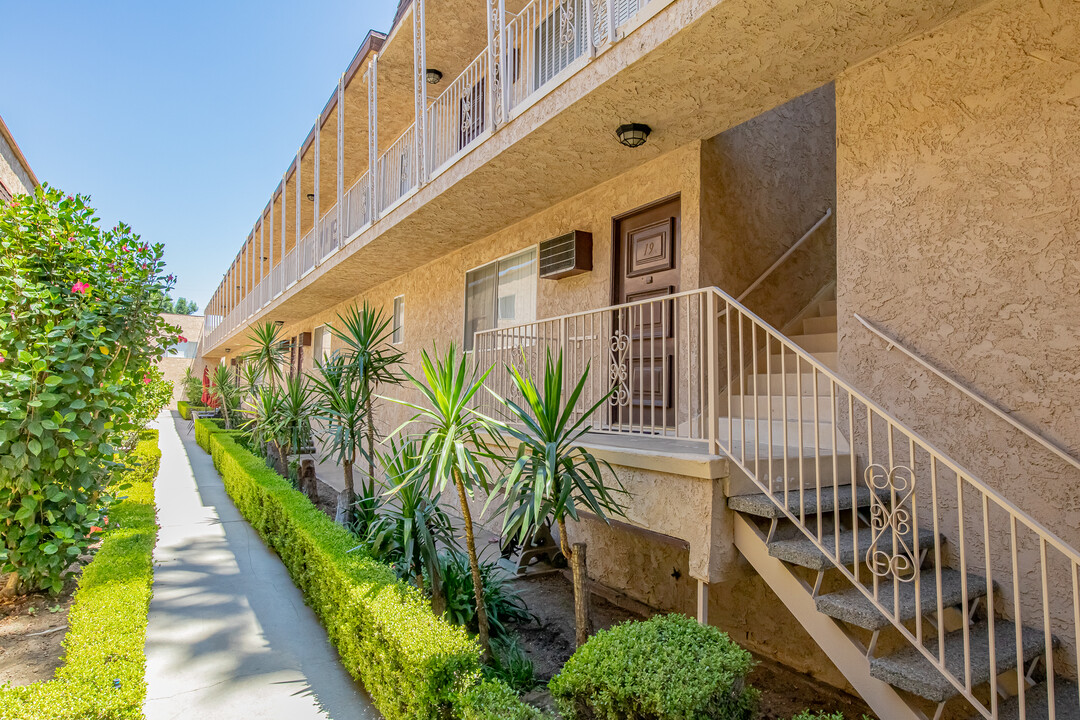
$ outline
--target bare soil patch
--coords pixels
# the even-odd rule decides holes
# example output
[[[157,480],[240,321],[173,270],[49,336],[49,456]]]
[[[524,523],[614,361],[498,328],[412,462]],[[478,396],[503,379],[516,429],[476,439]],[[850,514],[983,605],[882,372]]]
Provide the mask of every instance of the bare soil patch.
[[[62,643],[67,633],[67,619],[82,567],[80,563],[76,576],[69,579],[60,594],[35,593],[0,602],[0,686],[7,684],[19,686],[52,679],[57,668],[62,665]],[[0,585],[4,579],[0,575]]]

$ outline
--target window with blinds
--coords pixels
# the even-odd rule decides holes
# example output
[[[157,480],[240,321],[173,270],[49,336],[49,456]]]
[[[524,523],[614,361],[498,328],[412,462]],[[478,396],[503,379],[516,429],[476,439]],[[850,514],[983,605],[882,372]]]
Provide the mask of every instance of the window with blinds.
[[[393,321],[392,344],[399,344],[403,342],[404,319],[404,295],[393,298]]]
[[[536,248],[530,249],[473,270],[466,274],[465,319],[464,346],[467,351],[473,348],[474,334],[479,331],[515,325],[536,320]]]

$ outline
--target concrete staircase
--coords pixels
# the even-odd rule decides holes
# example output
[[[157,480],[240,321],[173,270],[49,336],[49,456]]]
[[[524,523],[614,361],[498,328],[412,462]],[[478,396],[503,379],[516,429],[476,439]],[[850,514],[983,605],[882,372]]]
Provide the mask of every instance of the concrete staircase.
[[[1056,677],[1053,693],[1032,677],[1047,650],[1042,629],[1025,625],[1020,631],[1007,619],[986,616],[988,585],[983,577],[932,563],[934,553],[923,552],[918,584],[875,577],[865,563],[865,551],[874,541],[869,518],[875,499],[867,486],[852,487],[852,476],[858,477],[846,438],[835,436],[834,402],[828,397],[828,382],[803,361],[782,369],[774,356],[770,373],[748,373],[745,395],[732,397],[733,418],[722,420],[721,436],[726,444],[730,425],[733,449],[754,475],[736,473],[727,481],[728,507],[736,513],[735,544],[882,720],[975,717],[1080,720],[1076,682]],[[832,370],[837,364],[836,302],[828,291],[786,328],[791,340]],[[965,678],[966,690],[987,696],[992,673],[1013,692],[985,704],[992,714],[977,710],[916,645],[919,641],[954,677]],[[937,540],[931,528],[919,527],[916,533],[894,538],[916,548],[932,548]],[[822,429],[821,417],[829,417],[830,436],[813,444],[791,440],[801,427],[804,434]],[[886,529],[878,542],[893,548],[893,535]],[[892,608],[895,620],[885,617],[871,597],[882,607]],[[799,452],[801,446],[818,448],[810,458]],[[970,647],[970,668],[965,668],[965,647]],[[1021,712],[1020,683],[1027,699]],[[1057,698],[1052,716],[1047,698]],[[768,483],[771,493],[765,494],[758,483]]]

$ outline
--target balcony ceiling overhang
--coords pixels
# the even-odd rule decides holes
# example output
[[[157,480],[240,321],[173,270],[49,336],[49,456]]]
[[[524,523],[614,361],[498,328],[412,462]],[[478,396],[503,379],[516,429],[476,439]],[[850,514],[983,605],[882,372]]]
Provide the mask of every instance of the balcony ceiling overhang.
[[[298,322],[335,304],[354,298],[379,284],[421,266],[688,143],[706,139],[830,81],[856,63],[982,4],[984,0],[934,0],[867,3],[857,0],[798,2],[791,0],[676,0],[630,35],[599,56],[481,144],[330,258],[258,315],[275,321]],[[630,150],[617,143],[613,131],[621,122],[645,122],[654,129],[646,145]],[[243,326],[217,345],[236,347]]]

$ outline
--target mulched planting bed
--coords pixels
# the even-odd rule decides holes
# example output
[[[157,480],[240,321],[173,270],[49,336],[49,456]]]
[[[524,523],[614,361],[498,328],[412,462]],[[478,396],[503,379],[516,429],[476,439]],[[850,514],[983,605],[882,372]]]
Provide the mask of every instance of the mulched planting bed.
[[[60,594],[55,596],[44,593],[37,593],[0,602],[0,686],[7,684],[17,686],[52,679],[56,669],[62,665],[63,643],[67,628],[67,617],[78,582],[77,576],[68,580]]]

